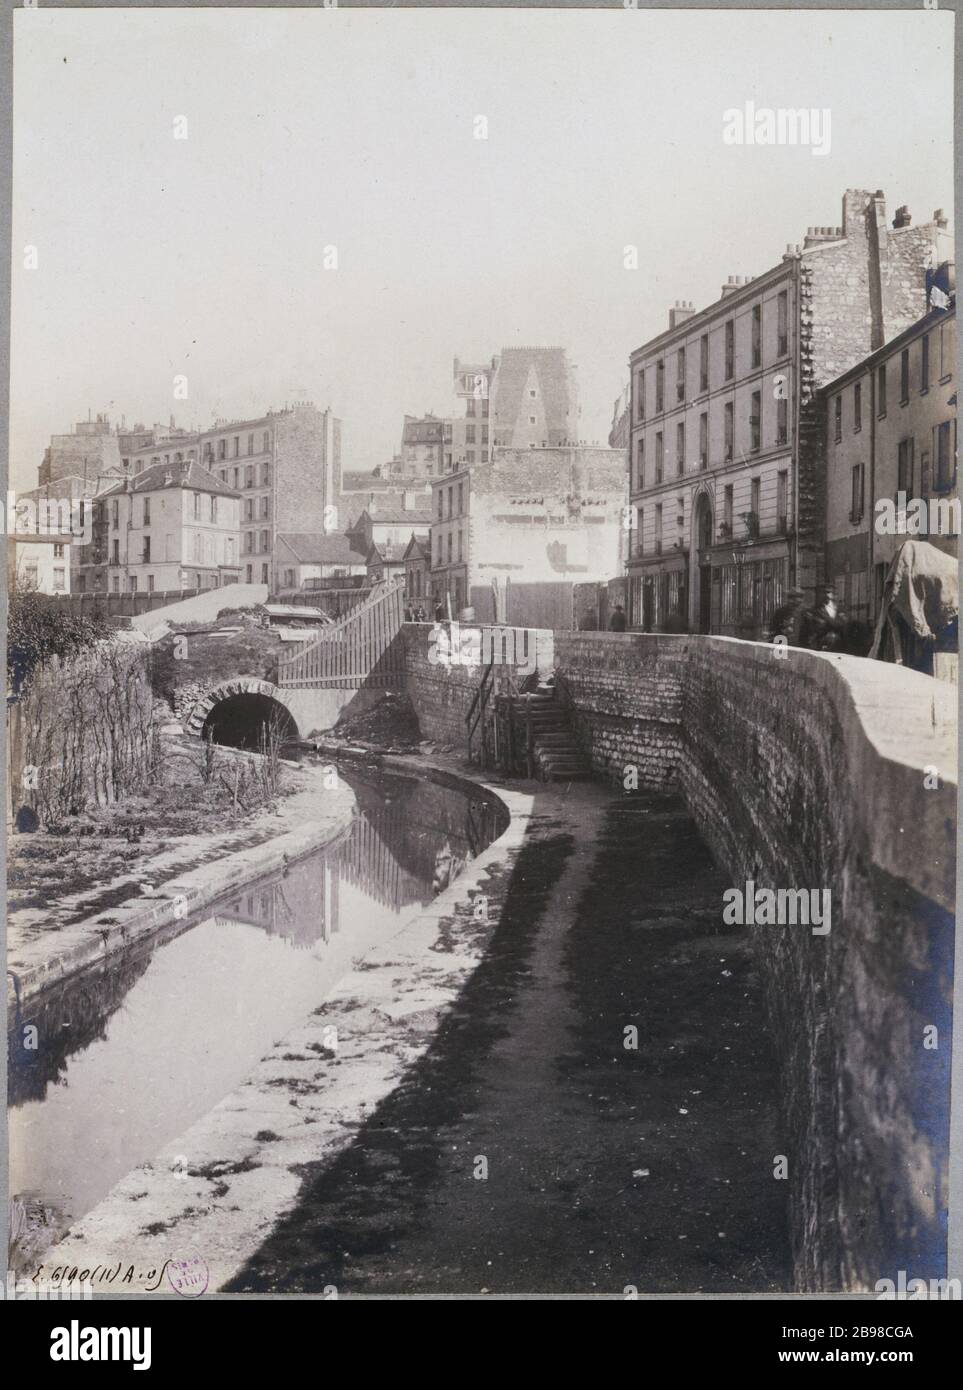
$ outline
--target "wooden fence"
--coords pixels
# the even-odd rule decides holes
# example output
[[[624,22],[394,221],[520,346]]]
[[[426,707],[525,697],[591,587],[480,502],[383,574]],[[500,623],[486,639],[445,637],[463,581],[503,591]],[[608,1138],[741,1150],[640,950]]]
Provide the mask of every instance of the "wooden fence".
[[[339,621],[326,628],[310,645],[295,655],[279,662],[277,684],[283,688],[334,688],[349,689],[398,687],[404,680],[404,651],[398,637],[403,623],[404,581],[395,582],[375,587],[367,599]]]

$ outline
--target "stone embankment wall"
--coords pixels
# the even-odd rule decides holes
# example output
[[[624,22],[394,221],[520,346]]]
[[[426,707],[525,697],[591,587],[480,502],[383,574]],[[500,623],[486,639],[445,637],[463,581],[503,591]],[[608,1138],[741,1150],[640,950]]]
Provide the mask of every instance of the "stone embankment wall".
[[[677,785],[734,888],[813,889],[831,892],[831,930],[819,936],[803,925],[754,926],[774,1040],[780,1058],[797,1284],[802,1289],[872,1289],[879,1278],[936,1278],[944,1274],[949,1085],[956,811],[955,688],[906,670],[867,660],[790,651],[780,659],[769,646],[721,638],[596,633],[555,633],[555,656],[580,737],[596,771],[619,783],[659,788]]]
[[[437,629],[430,624],[404,624],[401,635],[405,648],[406,688],[418,718],[423,738],[460,751],[466,746],[466,716],[476,692],[484,669],[483,662],[455,660],[453,656],[471,656],[474,648],[468,643],[461,650],[457,641],[452,656],[439,649]],[[440,627],[446,634],[452,629],[464,639],[466,633],[500,631],[510,635],[504,650],[498,642],[499,673],[511,674],[518,680],[533,665],[543,675],[551,674],[554,657],[553,633],[546,629],[494,629],[485,625],[474,626],[443,623]],[[513,652],[518,661],[509,660]],[[481,654],[487,664],[484,648]]]

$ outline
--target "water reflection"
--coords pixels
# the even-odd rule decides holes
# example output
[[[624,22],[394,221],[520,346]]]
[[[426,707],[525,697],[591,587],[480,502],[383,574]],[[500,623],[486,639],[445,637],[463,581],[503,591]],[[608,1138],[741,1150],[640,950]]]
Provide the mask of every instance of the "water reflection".
[[[358,811],[348,834],[328,848],[262,879],[196,918],[174,924],[158,936],[12,1010],[8,1034],[11,1159],[11,1192],[35,1190],[54,1194],[71,1220],[83,1215],[124,1174],[153,1155],[237,1086],[279,1038],[309,1013],[360,955],[393,933],[449,883],[505,826],[499,804],[423,780],[352,772],[346,775],[357,796]]]
[[[468,798],[462,791],[414,779],[374,779],[354,772],[346,774],[358,801],[359,812],[347,837],[327,852],[260,879],[257,884],[223,904],[215,920],[247,923],[284,938],[293,947],[310,948],[319,940],[327,942],[339,929],[341,895],[344,884],[358,888],[366,898],[398,914],[411,904],[427,905],[504,829],[504,813],[498,804],[480,796]]]

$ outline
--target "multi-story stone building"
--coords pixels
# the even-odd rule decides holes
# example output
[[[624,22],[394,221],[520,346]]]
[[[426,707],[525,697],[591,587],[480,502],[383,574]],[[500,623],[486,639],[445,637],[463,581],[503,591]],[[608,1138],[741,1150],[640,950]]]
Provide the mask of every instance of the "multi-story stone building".
[[[451,442],[451,421],[428,414],[422,417],[405,416],[400,454],[387,465],[391,479],[424,480],[441,475],[444,470],[446,452],[450,452]]]
[[[338,505],[341,494],[341,424],[329,409],[320,412],[312,402],[302,402],[251,420],[224,422],[198,435],[199,460],[223,485],[242,496],[240,515],[240,560],[242,581],[278,586],[282,560],[277,553],[278,533],[330,533],[342,529]]]
[[[825,530],[825,457],[817,390],[918,319],[925,307],[926,266],[937,264],[950,241],[941,212],[929,223],[915,228],[905,207],[887,227],[883,194],[849,189],[844,196],[842,226],[810,228],[802,248],[789,246],[780,263],[756,278],[730,277],[715,304],[697,312],[691,303],[678,302],[670,312],[668,329],[631,354],[631,443],[629,460],[632,543],[627,567],[630,625],[646,630],[677,627],[750,636],[760,636],[788,586],[800,585],[811,599],[823,575]]]
[[[958,547],[959,507],[956,454],[955,298],[949,273],[934,298],[947,307],[934,307],[913,325],[827,385],[822,391],[827,465],[826,576],[836,589],[844,611],[854,619],[876,623],[889,564],[905,540],[923,539],[955,556]]]
[[[449,595],[454,616],[470,603],[469,555],[470,535],[471,495],[473,468],[485,468],[491,465],[465,466],[435,482],[432,491],[431,523],[428,544],[432,604],[445,604],[445,595]]]
[[[119,475],[122,470],[121,455],[117,434],[111,426],[107,416],[98,414],[95,420],[76,424],[72,433],[52,435],[39,468],[39,484],[43,485],[55,482],[66,477],[78,477],[86,481],[89,496],[97,490],[97,478],[102,475]]]
[[[575,446],[555,448],[496,449],[490,462],[467,467],[434,483],[430,541],[432,602],[445,606],[449,595],[453,614],[472,606],[477,620],[511,622],[529,626],[571,626],[573,585],[610,578],[620,571],[626,494],[625,453],[621,450]]]
[[[196,462],[183,460],[155,465],[111,485],[93,500],[94,519],[92,541],[81,549],[73,587],[80,592],[167,592],[218,587],[238,580],[240,573],[238,553],[240,495]]]
[[[613,417],[608,439],[609,447],[614,448],[628,449],[631,441],[631,387],[628,382],[613,405]]]

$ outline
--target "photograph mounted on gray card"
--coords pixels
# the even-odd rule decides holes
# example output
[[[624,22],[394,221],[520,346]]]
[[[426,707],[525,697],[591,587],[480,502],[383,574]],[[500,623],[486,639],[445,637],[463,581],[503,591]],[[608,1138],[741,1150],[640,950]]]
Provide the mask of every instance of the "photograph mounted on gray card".
[[[605,8],[28,8],[14,12],[7,656],[8,1297],[344,1299],[960,1298],[951,1088],[956,868],[959,524],[953,160],[954,15],[928,6],[902,10],[646,9],[629,3]],[[53,1360],[104,1359],[91,1342],[65,1324]]]

